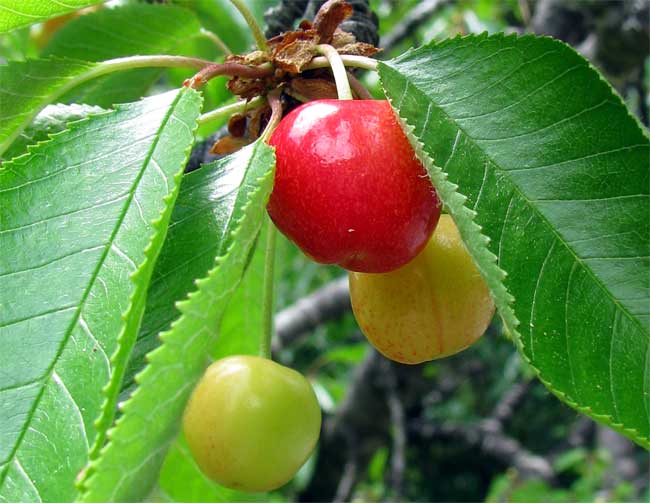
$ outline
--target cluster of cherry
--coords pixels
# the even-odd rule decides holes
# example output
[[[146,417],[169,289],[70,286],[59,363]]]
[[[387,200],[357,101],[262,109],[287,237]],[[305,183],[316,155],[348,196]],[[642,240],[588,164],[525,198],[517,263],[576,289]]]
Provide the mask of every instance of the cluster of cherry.
[[[317,263],[337,264],[350,271],[350,289],[353,311],[361,329],[371,343],[388,358],[404,363],[414,364],[454,354],[472,344],[484,332],[495,311],[489,291],[465,247],[451,217],[444,215],[436,192],[387,101],[361,100],[318,100],[304,104],[284,117],[268,142],[275,147],[277,160],[274,187],[267,209],[277,227]],[[280,487],[290,480],[310,455],[319,437],[321,420],[319,404],[309,382],[298,372],[261,357],[236,356],[220,360],[211,365],[195,390],[184,415],[184,434],[199,466],[211,478],[228,487],[250,492],[267,491]]]

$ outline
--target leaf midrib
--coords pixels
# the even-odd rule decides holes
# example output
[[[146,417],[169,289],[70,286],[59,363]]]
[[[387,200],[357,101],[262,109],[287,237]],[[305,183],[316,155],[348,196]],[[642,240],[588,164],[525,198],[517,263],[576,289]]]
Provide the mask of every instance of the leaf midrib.
[[[647,347],[650,347],[650,335],[641,324],[640,320],[633,316],[625,307],[621,305],[619,300],[613,297],[602,282],[574,251],[550,223],[548,219],[529,200],[523,193],[521,189],[511,177],[507,175],[508,170],[503,170],[486,152],[465,129],[460,126],[457,121],[450,116],[448,112],[434,101],[419,87],[406,78],[392,67],[380,62],[379,64],[384,66],[403,80],[406,84],[399,101],[394,107],[399,110],[410,85],[425,99],[444,115],[483,155],[493,167],[498,172],[507,178],[513,189],[540,219],[555,237],[581,267],[592,279],[595,284],[626,318],[642,333],[646,334],[648,341]],[[516,334],[516,338],[523,349],[524,341],[516,326],[508,326],[512,333]],[[643,436],[636,429],[624,428],[628,431],[632,432],[639,438],[646,442],[650,441],[650,436]],[[514,320],[519,324],[519,319],[515,313],[512,301],[507,303]],[[650,418],[650,412],[647,408],[647,403],[644,402],[646,418]],[[508,319],[504,316],[504,322],[509,325]],[[541,377],[541,370],[534,366]],[[609,414],[605,414],[610,420],[614,419]],[[646,350],[646,362],[650,352]],[[549,382],[550,387],[554,389],[554,385]],[[499,240],[503,240],[503,231]],[[579,395],[576,393],[576,401]]]
[[[462,132],[483,155],[494,168],[498,172],[505,175],[513,188],[517,193],[539,217],[550,230],[555,237],[591,277],[599,287],[606,295],[626,316],[631,321],[639,328],[642,333],[646,333],[650,342],[650,332],[648,334],[638,319],[633,316],[625,307],[620,304],[619,300],[611,296],[609,291],[602,282],[583,261],[591,258],[583,259],[577,255],[572,248],[568,246],[567,242],[558,232],[543,213],[542,214],[527,196],[525,196],[518,184],[508,175],[508,170],[501,169],[498,165],[465,129],[461,127],[455,119],[443,108],[439,106],[432,100],[428,100],[427,94],[421,89],[410,81],[404,78],[406,85],[399,103],[396,107],[399,110],[404,97],[408,89],[409,85],[415,89],[437,109],[441,111],[458,130]],[[387,67],[392,71],[398,74],[393,68]],[[630,148],[637,145],[633,145],[625,148]]]
[[[82,309],[93,287],[125,218],[138,186],[147,169],[159,141],[161,135],[157,134],[154,139],[145,159],[142,164],[142,168],[135,179],[128,197],[118,218],[117,223],[108,241],[81,299],[56,354],[42,379],[42,385],[26,418],[24,425],[31,424],[35,412],[43,396],[47,383],[52,377],[52,373],[62,354],[72,333],[80,318]],[[25,426],[20,433],[11,452],[6,461],[7,467],[16,459],[17,452],[29,427]],[[165,128],[182,94],[179,92],[165,115],[157,132],[159,132]],[[0,487],[2,487],[9,471],[7,468],[0,476]],[[84,435],[88,442],[87,433],[84,427]]]

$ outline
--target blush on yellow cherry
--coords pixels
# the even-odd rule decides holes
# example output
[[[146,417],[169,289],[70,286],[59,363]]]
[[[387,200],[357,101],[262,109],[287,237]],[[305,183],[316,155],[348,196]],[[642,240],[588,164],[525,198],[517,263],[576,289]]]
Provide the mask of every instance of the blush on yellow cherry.
[[[423,251],[406,265],[392,272],[376,274],[350,272],[350,293],[354,315],[362,331],[370,342],[386,357],[402,363],[415,364],[455,354],[471,345],[484,333],[493,316],[495,308],[487,286],[461,240],[457,227],[450,216],[445,214],[441,216],[438,226]]]

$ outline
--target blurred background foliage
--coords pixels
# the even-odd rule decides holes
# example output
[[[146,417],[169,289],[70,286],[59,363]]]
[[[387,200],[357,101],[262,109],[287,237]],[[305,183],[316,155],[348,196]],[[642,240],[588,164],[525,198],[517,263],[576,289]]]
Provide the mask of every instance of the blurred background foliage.
[[[410,367],[389,362],[368,347],[350,312],[342,269],[314,264],[285,239],[278,236],[276,306],[278,335],[274,347],[276,359],[303,372],[313,383],[324,412],[323,434],[318,450],[290,484],[265,499],[269,501],[475,501],[504,502],[649,501],[647,453],[605,427],[597,425],[561,403],[536,380],[496,319],[483,338],[470,349],[447,359]],[[371,0],[367,3],[378,19],[379,46],[385,49],[379,58],[390,58],[420,44],[461,34],[486,32],[547,33],[570,43],[600,69],[643,123],[648,124],[650,73],[647,0]],[[216,34],[236,52],[246,51],[253,43],[244,23],[228,0],[174,0],[150,3],[172,3],[195,12],[204,28]],[[17,30],[0,38],[0,60],[38,58],[56,38],[56,31],[75,18],[68,16],[55,23]],[[197,34],[174,49],[174,53],[217,60],[223,55],[206,34]],[[179,85],[194,72],[174,68],[160,76],[148,93]],[[205,88],[206,111],[231,100],[220,78]],[[277,0],[249,0],[249,5],[261,24],[265,13]],[[376,74],[366,73],[361,79],[376,97],[383,96]],[[200,129],[200,137],[207,137],[222,125],[217,123]],[[139,2],[135,0],[109,1],[109,7]]]

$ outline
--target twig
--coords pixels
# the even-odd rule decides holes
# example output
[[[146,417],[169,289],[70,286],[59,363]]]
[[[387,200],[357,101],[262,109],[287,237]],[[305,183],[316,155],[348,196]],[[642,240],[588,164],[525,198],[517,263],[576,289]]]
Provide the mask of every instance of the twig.
[[[648,108],[647,97],[647,91],[644,84],[646,79],[646,65],[641,65],[639,71],[639,75],[635,85],[638,94],[639,106],[639,116],[642,122],[646,127],[650,126],[650,112]]]
[[[353,458],[349,458],[344,467],[343,474],[341,478],[335,494],[334,503],[343,503],[349,500],[353,489],[356,484],[358,467]]]
[[[527,0],[518,0],[518,4],[524,26],[527,28],[531,25],[531,10]]]
[[[329,283],[307,296],[299,300],[294,304],[277,313],[275,318],[276,334],[272,348],[274,352],[278,352],[281,348],[291,344],[300,336],[312,330],[326,321],[337,319],[351,310],[347,275]]]
[[[333,501],[333,503],[344,503],[349,501],[355,486],[358,479],[358,473],[357,440],[355,434],[349,427],[345,429],[347,457],[340,480],[339,481]]]
[[[601,425],[597,425],[596,438],[598,447],[608,453],[611,458],[611,463],[604,479],[604,490],[611,493],[616,486],[622,482],[633,482],[640,474],[640,468],[635,459],[636,450],[634,444],[629,440],[607,426]]]
[[[592,437],[594,433],[595,424],[593,420],[588,417],[579,417],[569,432],[567,439],[568,448],[583,447],[588,444],[590,437]]]
[[[437,10],[450,3],[453,0],[424,0],[416,5],[402,20],[399,24],[395,26],[391,32],[381,38],[380,48],[381,47],[388,51],[405,39],[412,35],[417,27],[427,21]]]
[[[397,389],[397,381],[394,369],[388,360],[384,361],[386,385],[386,398],[392,425],[391,479],[392,495],[395,501],[402,501],[404,493],[404,475],[406,467],[406,449],[407,445],[406,422],[404,407]]]
[[[446,423],[438,425],[419,421],[413,423],[409,429],[418,436],[430,440],[434,438],[450,438],[463,441],[469,446],[478,448],[486,454],[501,461],[505,464],[516,468],[523,478],[539,478],[551,482],[554,478],[554,471],[548,460],[529,451],[517,441],[499,430],[493,428],[494,421],[487,421],[476,424],[464,424]]]
[[[495,407],[491,417],[499,423],[500,427],[513,416],[517,407],[525,397],[530,386],[530,381],[526,381],[524,382],[516,383],[505,393],[503,395]]]
[[[371,349],[366,357],[355,369],[347,387],[347,393],[334,415],[328,416],[324,419],[319,445],[319,453],[316,470],[319,476],[313,478],[309,485],[300,496],[301,501],[319,501],[334,500],[337,491],[341,496],[347,491],[346,486],[352,484],[351,491],[356,480],[362,478],[372,456],[380,446],[386,445],[388,438],[388,415],[383,388],[380,383],[382,355]],[[344,477],[345,468],[352,455],[357,468],[354,480]]]
[[[447,423],[442,425],[426,424],[419,426],[419,436],[429,439],[436,437],[441,438],[452,438],[464,441],[470,446],[479,448],[485,453],[498,459],[505,463],[518,469],[522,476],[539,477],[549,481],[553,476],[553,471],[548,461],[526,450],[515,440],[501,433],[475,425],[464,425]]]

